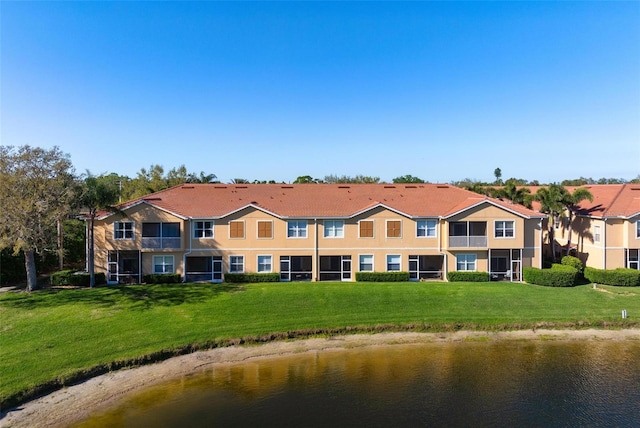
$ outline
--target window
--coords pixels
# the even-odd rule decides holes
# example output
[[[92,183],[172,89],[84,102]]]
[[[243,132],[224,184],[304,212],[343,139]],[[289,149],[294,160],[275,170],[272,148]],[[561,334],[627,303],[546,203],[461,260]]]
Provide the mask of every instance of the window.
[[[599,243],[601,239],[601,230],[600,226],[594,226],[594,242]]]
[[[273,222],[271,221],[259,221],[257,222],[258,230],[258,238],[265,239],[269,238],[273,238]]]
[[[476,254],[457,254],[456,257],[456,271],[476,271],[476,261],[477,257]]]
[[[373,255],[360,255],[359,258],[359,271],[366,272],[371,272],[374,270],[373,266]]]
[[[213,233],[214,221],[195,221],[194,224],[194,238],[213,238]]]
[[[165,249],[172,248],[181,248],[180,231],[180,223],[166,223],[150,222],[142,224],[142,248],[161,248]]]
[[[288,225],[287,236],[289,238],[307,238],[307,221],[293,221],[288,221]]]
[[[437,224],[436,220],[421,220],[417,222],[417,237],[436,237],[436,228]]]
[[[134,239],[134,222],[114,222],[114,239],[119,240],[130,240]]]
[[[174,256],[170,255],[165,256],[153,256],[154,274],[169,274],[174,273]]]
[[[359,222],[359,236],[362,238],[373,238],[374,236],[374,224],[373,220],[364,220]]]
[[[242,221],[230,221],[229,224],[229,228],[230,238],[237,239],[241,239],[245,237],[244,228],[244,222]]]
[[[229,263],[229,272],[232,273],[243,273],[244,271],[244,256],[230,256]]]
[[[640,238],[640,221],[639,219],[636,223],[636,238]]]
[[[340,220],[326,220],[323,222],[324,226],[324,238],[344,238],[344,221]]]
[[[388,220],[386,224],[387,232],[387,237],[390,238],[397,238],[401,237],[401,221],[397,220]]]
[[[496,220],[495,223],[495,238],[514,238],[514,220]]]
[[[387,255],[387,271],[400,271],[401,269],[401,256],[399,255]]]
[[[272,256],[270,255],[258,255],[258,259],[257,260],[258,264],[257,269],[258,272],[266,272],[264,273],[272,272]]]

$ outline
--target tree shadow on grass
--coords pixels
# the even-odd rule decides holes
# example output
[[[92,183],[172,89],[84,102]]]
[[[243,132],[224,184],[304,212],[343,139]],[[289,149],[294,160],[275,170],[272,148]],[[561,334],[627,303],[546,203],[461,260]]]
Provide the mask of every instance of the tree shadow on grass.
[[[181,284],[105,286],[92,289],[52,289],[29,293],[7,293],[0,297],[0,307],[26,309],[33,309],[71,305],[89,305],[103,307],[116,306],[123,309],[148,310],[157,307],[175,306],[185,303],[198,303],[215,297],[221,294],[243,291],[242,285],[224,283],[218,284],[204,283],[202,284]]]

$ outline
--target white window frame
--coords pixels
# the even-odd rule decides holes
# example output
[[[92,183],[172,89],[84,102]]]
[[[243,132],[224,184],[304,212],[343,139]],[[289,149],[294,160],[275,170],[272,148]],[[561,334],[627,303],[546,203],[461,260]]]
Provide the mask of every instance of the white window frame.
[[[477,254],[473,253],[462,253],[460,254],[456,254],[456,271],[469,271],[473,272],[477,271]],[[464,269],[459,269],[462,262]],[[473,266],[473,269],[469,269],[469,266]],[[470,258],[474,259],[471,261],[468,259]]]
[[[264,240],[269,239],[273,239],[274,237],[274,224],[273,220],[257,220],[256,223],[256,239]],[[271,223],[271,236],[269,237],[260,237],[259,234],[259,224],[262,223]]]
[[[375,239],[376,237],[376,225],[375,220],[371,219],[364,219],[358,221],[358,238],[367,239]],[[372,236],[363,236],[360,234],[361,230],[361,222],[371,222],[372,226]]]
[[[636,239],[640,239],[640,220],[637,220],[636,223]]]
[[[323,220],[323,227],[324,231],[323,234],[324,238],[331,239],[337,239],[344,238],[344,228],[345,224],[344,220]]]
[[[386,271],[389,272],[397,272],[402,271],[402,256],[398,254],[387,254],[386,257]],[[390,264],[395,264],[399,265],[397,270],[390,270],[389,267]],[[392,258],[396,258],[397,256],[398,262],[396,263],[392,263],[391,257]]]
[[[437,228],[438,222],[434,219],[425,219],[423,220],[418,220],[416,223],[416,238],[437,238]],[[419,234],[423,230],[424,235]],[[430,231],[434,232],[431,236]]]
[[[245,272],[245,268],[244,255],[230,255],[229,258],[229,273],[243,273]],[[238,265],[240,265],[240,270],[236,270]],[[240,263],[238,263],[238,260],[240,260]]]
[[[601,241],[601,229],[600,225],[594,225],[594,235],[593,233],[594,239],[594,243],[600,243]]]
[[[135,222],[131,221],[116,221],[114,223],[113,236],[114,240],[135,240]],[[119,224],[125,226],[125,228],[121,229],[118,229]],[[131,232],[131,236],[127,238],[127,232]],[[122,233],[122,237],[118,237],[118,233]],[[126,228],[127,225],[130,226],[130,230]]]
[[[175,257],[172,255],[154,255],[152,260],[153,264],[153,274],[171,274],[175,273]],[[162,266],[162,271],[158,271],[156,266]],[[171,269],[169,270],[166,269],[167,266],[171,266]],[[156,261],[157,259],[161,259],[161,262]],[[170,263],[167,263],[167,259],[171,261]]]
[[[244,220],[230,220],[228,223],[228,236],[230,240],[239,240],[246,239],[246,221]],[[243,232],[242,237],[232,237],[231,234],[231,224],[234,223],[241,223],[242,225],[242,230]]]
[[[372,254],[361,254],[358,259],[359,261],[358,268],[360,272],[373,272],[375,271],[374,266],[374,255]],[[364,257],[368,257],[371,261],[370,266],[371,264],[371,268],[370,270],[366,270],[362,269],[363,264],[363,259]],[[370,263],[365,263],[368,264]]]
[[[259,273],[269,273],[273,272],[273,259],[272,255],[257,255],[256,263],[257,269],[255,270]],[[267,263],[262,260],[265,260],[268,259],[268,270],[262,268],[267,266]]]
[[[287,238],[292,239],[306,239],[308,236],[308,220],[287,220]]]
[[[401,219],[387,219],[385,222],[385,237],[388,239],[402,239],[403,235],[403,223]],[[399,236],[395,237],[396,236],[389,236],[389,232],[388,227],[389,222],[399,222],[400,226],[400,231]]]
[[[193,223],[193,237],[196,239],[214,239],[214,232],[215,222],[212,220],[194,220]],[[206,236],[202,236],[202,234],[206,235],[206,231],[210,231],[210,236]],[[205,223],[211,223],[210,227],[205,227]],[[201,227],[198,226],[199,222],[201,225]],[[200,236],[197,232],[201,232]]]
[[[494,220],[494,238],[499,239],[514,239],[516,234],[516,224],[515,220],[509,219],[503,220]],[[506,232],[510,229],[507,228],[507,223],[511,223],[512,236],[507,236]],[[498,228],[498,223],[502,223],[504,226],[500,229]],[[502,235],[499,235],[499,230],[502,230]]]

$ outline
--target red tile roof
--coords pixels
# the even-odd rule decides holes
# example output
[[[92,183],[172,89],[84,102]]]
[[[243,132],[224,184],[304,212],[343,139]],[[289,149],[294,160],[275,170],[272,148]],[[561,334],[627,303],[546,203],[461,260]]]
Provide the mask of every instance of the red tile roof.
[[[578,215],[600,218],[605,217],[611,217],[630,218],[640,214],[640,184],[604,184],[600,185],[565,186],[566,189],[571,192],[578,188],[584,188],[590,191],[593,196],[593,201],[584,200],[579,205]],[[534,195],[538,189],[544,186],[527,186]],[[533,202],[533,208],[538,211],[540,207],[539,202]]]
[[[410,217],[446,217],[476,206],[484,202],[496,205],[523,217],[540,217],[540,214],[522,206],[484,196],[450,185],[426,184],[357,184],[351,185],[329,184],[299,184],[291,185],[269,184],[224,185],[218,184],[185,184],[168,189],[122,204],[119,208],[123,210],[140,203],[146,203],[185,218],[218,218],[223,217],[249,206],[254,206],[281,218],[349,218],[378,206],[382,206]]]

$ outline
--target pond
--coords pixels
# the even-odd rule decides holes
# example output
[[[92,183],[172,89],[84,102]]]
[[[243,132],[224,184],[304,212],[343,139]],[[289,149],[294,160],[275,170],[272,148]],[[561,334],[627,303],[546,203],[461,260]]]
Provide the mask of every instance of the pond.
[[[77,425],[77,427],[230,427],[348,427],[489,426],[640,426],[640,344],[636,341],[582,341],[578,342],[508,341],[398,345],[318,352],[250,361],[242,364],[217,364],[202,372],[170,381],[143,391],[128,400]]]

